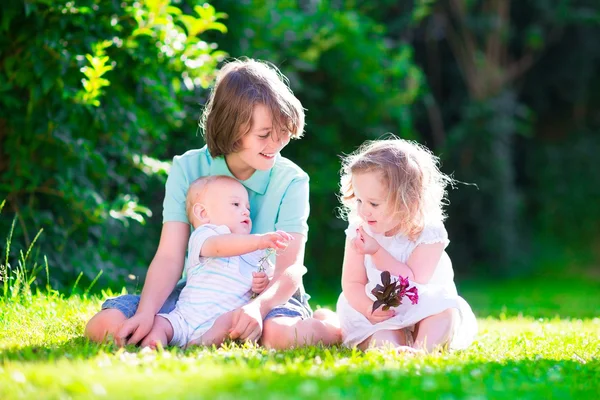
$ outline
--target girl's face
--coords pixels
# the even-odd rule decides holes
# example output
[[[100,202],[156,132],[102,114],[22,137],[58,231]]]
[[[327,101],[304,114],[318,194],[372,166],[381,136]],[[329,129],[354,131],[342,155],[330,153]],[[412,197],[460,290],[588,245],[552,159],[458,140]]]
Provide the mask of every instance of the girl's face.
[[[364,173],[356,173],[352,175],[352,186],[355,197],[357,211],[359,216],[370,228],[373,233],[384,234],[393,230],[399,224],[399,219],[393,217],[394,213],[393,208],[388,200],[389,195],[387,185],[384,184],[382,174],[378,172],[368,172]]]
[[[289,133],[283,132],[274,132],[271,114],[268,108],[261,104],[257,104],[254,108],[252,118],[252,125],[249,132],[241,138],[241,150],[235,153],[229,155],[228,164],[234,175],[243,180],[249,178],[255,170],[270,170],[274,165],[276,157],[283,148],[289,143],[290,139]],[[245,171],[241,177],[235,173]],[[232,167],[239,170],[237,171],[232,170]]]

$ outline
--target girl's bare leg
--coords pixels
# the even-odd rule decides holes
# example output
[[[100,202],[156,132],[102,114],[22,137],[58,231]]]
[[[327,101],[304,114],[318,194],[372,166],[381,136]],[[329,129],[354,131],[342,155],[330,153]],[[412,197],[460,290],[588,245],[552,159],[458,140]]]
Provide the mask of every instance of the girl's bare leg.
[[[452,308],[435,315],[426,318],[419,322],[416,327],[414,348],[424,350],[430,352],[437,348],[447,346],[452,339],[452,335],[455,325],[460,317],[457,309]]]
[[[143,339],[141,343],[141,347],[149,347],[155,349],[160,342],[162,346],[167,346],[171,340],[173,336],[173,329],[171,323],[165,318],[161,316],[155,316],[153,326],[151,330],[147,336]]]
[[[358,345],[358,348],[364,351],[368,349],[377,348],[387,347],[391,347],[398,348],[407,347],[407,342],[405,333],[403,329],[396,330],[382,330],[377,332],[367,339]]]

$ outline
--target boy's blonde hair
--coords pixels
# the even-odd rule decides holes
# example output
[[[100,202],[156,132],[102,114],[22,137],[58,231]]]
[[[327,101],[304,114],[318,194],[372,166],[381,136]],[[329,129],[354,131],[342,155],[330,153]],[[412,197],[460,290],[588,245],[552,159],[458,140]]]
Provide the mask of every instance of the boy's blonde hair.
[[[186,197],[186,214],[190,223],[192,222],[193,212],[193,207],[195,203],[202,199],[205,194],[205,192],[210,185],[215,182],[224,180],[234,182],[240,185],[243,185],[238,181],[230,176],[222,175],[216,175],[212,176],[204,176],[196,179],[189,185],[188,190]]]
[[[293,138],[300,138],[304,130],[304,110],[300,102],[294,95],[288,85],[288,81],[274,65],[251,59],[233,60],[225,64],[218,74],[215,86],[211,93],[200,120],[200,124],[211,156],[216,157],[229,154],[240,150],[240,140],[250,129],[252,125],[252,115],[255,105],[260,104],[265,105],[272,115],[274,134],[289,135]]]
[[[447,204],[446,197],[446,186],[453,183],[453,179],[439,170],[439,159],[427,148],[415,142],[400,139],[393,136],[389,139],[365,142],[357,151],[343,158],[341,174],[341,189],[342,215],[345,219],[356,217],[356,207],[355,196],[351,178],[353,174],[372,172],[379,172],[385,185],[388,189],[388,200],[392,206],[393,214],[389,217],[399,217],[400,221],[393,233],[403,233],[414,241],[422,231],[426,221],[443,221],[445,217],[443,207]]]

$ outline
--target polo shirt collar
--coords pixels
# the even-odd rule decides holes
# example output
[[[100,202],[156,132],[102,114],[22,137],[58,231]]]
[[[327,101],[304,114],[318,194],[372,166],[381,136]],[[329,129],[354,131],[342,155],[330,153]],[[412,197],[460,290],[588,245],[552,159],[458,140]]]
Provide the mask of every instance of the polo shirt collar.
[[[271,170],[256,170],[248,180],[240,180],[240,182],[248,189],[258,194],[264,195],[266,191],[270,178]],[[214,158],[208,154],[211,160],[210,169],[210,175],[226,175],[235,178],[227,166],[224,156],[220,156]],[[276,156],[280,158],[280,155]]]

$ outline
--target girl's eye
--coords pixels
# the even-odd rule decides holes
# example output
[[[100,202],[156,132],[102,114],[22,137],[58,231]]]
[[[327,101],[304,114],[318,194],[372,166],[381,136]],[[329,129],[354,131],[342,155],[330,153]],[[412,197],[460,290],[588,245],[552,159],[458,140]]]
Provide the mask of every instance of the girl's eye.
[[[268,138],[270,136],[270,132],[268,133],[267,133],[263,135],[259,135],[259,138],[264,139]]]

